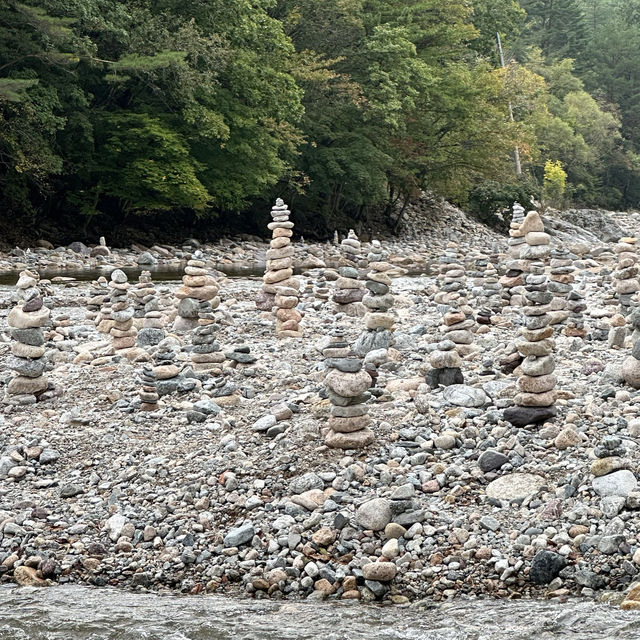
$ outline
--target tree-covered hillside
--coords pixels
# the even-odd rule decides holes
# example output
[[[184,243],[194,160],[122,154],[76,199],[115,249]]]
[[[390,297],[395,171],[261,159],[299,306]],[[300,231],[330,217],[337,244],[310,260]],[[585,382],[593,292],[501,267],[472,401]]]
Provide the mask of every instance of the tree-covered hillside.
[[[276,195],[292,203],[299,224],[307,233],[321,236],[382,211],[393,221],[399,208],[425,188],[484,215],[511,201],[534,195],[555,206],[570,203],[623,208],[637,207],[640,196],[640,0],[442,0],[6,0],[0,6],[0,210],[4,219],[32,226],[44,220],[91,231],[141,218],[150,229],[167,221],[211,220],[211,229],[248,230]],[[504,66],[495,47],[497,31],[504,47]],[[516,147],[523,171],[517,175],[513,158]]]

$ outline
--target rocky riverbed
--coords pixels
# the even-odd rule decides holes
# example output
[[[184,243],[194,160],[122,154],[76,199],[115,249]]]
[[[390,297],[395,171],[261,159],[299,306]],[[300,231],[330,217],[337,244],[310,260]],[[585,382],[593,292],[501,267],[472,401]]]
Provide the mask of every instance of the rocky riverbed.
[[[351,342],[362,333],[362,318],[333,313],[331,305],[314,294],[314,287],[337,252],[335,245],[295,245],[303,273],[303,339],[275,339],[273,316],[257,311],[253,302],[261,283],[255,278],[220,278],[217,340],[227,357],[223,368],[234,399],[222,402],[212,385],[193,377],[162,397],[157,412],[140,412],[138,375],[143,364],[109,354],[109,343],[85,318],[86,283],[51,283],[46,305],[70,320],[66,337],[47,342],[47,376],[56,388],[45,401],[29,406],[4,406],[0,419],[0,581],[34,585],[80,583],[185,592],[243,593],[258,598],[323,598],[377,600],[399,604],[425,597],[440,601],[463,593],[513,598],[544,595],[561,599],[573,594],[618,601],[640,572],[640,497],[636,480],[640,465],[640,395],[622,382],[621,367],[631,348],[608,346],[609,319],[616,314],[603,284],[616,259],[610,245],[593,243],[582,253],[576,285],[587,299],[587,339],[556,335],[557,418],[535,428],[514,427],[501,415],[517,393],[512,364],[521,311],[507,307],[478,332],[461,366],[465,384],[432,390],[424,383],[430,355],[440,340],[441,314],[433,299],[438,287],[434,276],[406,274],[426,269],[453,237],[463,253],[503,251],[507,240],[460,216],[447,227],[385,243],[395,270],[391,289],[396,297],[394,345],[379,365],[374,398],[367,403],[376,441],[363,450],[342,452],[324,446],[330,404],[324,391],[322,350],[336,325]],[[17,270],[25,268],[113,267],[180,264],[190,247],[140,247],[119,251],[98,251],[93,258],[69,249],[42,249],[0,256],[0,266]],[[256,241],[236,240],[201,248],[211,268],[222,261],[258,264],[264,247]],[[0,357],[5,358],[10,345],[4,317],[11,305],[9,288],[2,291]],[[178,366],[189,365],[189,337],[177,336]],[[615,221],[628,236],[637,234],[638,218],[619,216]],[[165,282],[171,293],[180,283]]]

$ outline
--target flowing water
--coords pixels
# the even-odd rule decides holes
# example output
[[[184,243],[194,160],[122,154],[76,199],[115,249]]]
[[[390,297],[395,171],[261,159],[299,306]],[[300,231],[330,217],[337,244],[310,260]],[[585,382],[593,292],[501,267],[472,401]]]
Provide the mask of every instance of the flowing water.
[[[638,640],[640,636],[640,612],[624,612],[612,606],[581,600],[564,602],[535,600],[505,601],[469,599],[434,607],[423,603],[406,607],[380,607],[355,603],[300,603],[245,600],[219,596],[189,596],[144,594],[79,586],[67,586],[44,589],[0,587],[0,640],[259,640],[472,640]]]

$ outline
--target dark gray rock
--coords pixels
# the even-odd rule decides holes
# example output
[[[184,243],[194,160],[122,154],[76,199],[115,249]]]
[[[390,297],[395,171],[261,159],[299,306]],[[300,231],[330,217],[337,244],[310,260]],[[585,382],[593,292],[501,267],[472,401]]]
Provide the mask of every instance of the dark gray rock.
[[[567,564],[566,558],[557,553],[546,550],[540,550],[534,557],[532,563],[530,573],[530,579],[534,584],[543,585],[548,584],[557,577],[561,570],[565,568]]]

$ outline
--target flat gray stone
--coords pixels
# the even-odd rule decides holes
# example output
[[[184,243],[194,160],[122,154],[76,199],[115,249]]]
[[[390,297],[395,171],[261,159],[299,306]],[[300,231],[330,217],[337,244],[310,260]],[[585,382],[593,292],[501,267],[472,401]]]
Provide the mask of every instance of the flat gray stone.
[[[462,384],[454,384],[445,388],[443,392],[443,397],[445,401],[456,406],[469,408],[482,406],[487,402],[488,398],[485,392],[481,389]]]
[[[609,496],[619,496],[626,497],[632,492],[636,490],[638,484],[637,480],[632,472],[628,470],[620,470],[606,475],[594,478],[592,485],[595,492],[602,497]]]
[[[546,480],[540,476],[526,473],[515,473],[500,477],[489,484],[486,489],[486,495],[490,498],[506,501],[521,501],[530,496],[535,494],[546,484]]]
[[[225,537],[223,543],[225,547],[236,547],[251,541],[255,533],[254,526],[250,523],[249,523],[237,528],[230,530],[228,534]]]

